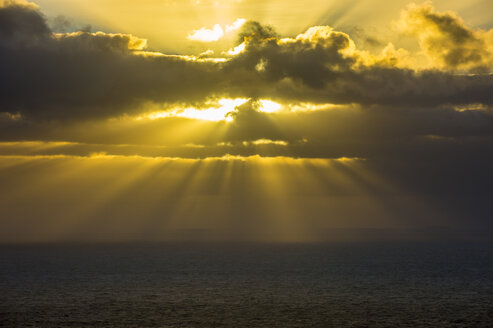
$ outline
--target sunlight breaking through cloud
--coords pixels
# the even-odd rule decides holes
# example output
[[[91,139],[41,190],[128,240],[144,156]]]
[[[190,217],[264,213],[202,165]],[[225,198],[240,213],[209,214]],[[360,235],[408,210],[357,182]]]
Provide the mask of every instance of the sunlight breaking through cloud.
[[[128,206],[119,214],[135,228],[139,220],[162,220],[156,208],[168,202],[166,219],[177,225],[186,220],[190,226],[205,226],[216,217],[237,227],[265,219],[267,233],[280,232],[284,239],[303,239],[310,229],[354,222],[353,227],[437,226],[466,231],[492,231],[491,207],[493,120],[493,30],[486,19],[492,8],[486,1],[475,3],[486,15],[476,21],[453,1],[420,4],[390,3],[373,16],[376,0],[349,2],[300,2],[241,0],[191,2],[154,0],[142,3],[120,0],[123,10],[114,10],[117,0],[100,1],[86,0],[82,8],[75,1],[41,0],[39,7],[26,1],[0,1],[0,106],[0,157],[0,203],[4,216],[15,221],[4,223],[6,237],[13,235],[7,226],[26,215],[40,215],[39,222],[80,210],[72,215],[81,223],[104,220],[108,212],[95,210],[118,199],[113,208]],[[39,211],[27,213],[29,201],[39,201]],[[99,197],[87,183],[88,171],[100,193]],[[369,23],[377,16],[386,21],[376,27]],[[83,9],[85,16],[76,11],[64,13],[68,7]],[[128,192],[137,199],[129,210]],[[74,197],[66,209],[64,199],[71,193]],[[309,10],[311,20],[297,19]],[[66,18],[53,16],[56,6]],[[115,190],[126,190],[120,200]],[[79,27],[85,21],[95,27]]]
[[[208,42],[212,42],[217,41],[224,37],[225,34],[233,32],[241,28],[246,21],[244,18],[239,18],[231,24],[227,25],[223,28],[220,24],[215,24],[212,29],[210,29],[203,27],[197,30],[192,31],[188,36],[188,39],[193,41]]]
[[[205,108],[196,108],[192,107],[182,108],[178,108],[166,111],[157,111],[144,115],[138,116],[136,120],[148,119],[152,120],[169,117],[181,117],[200,120],[211,121],[225,121],[230,122],[234,119],[230,114],[238,109],[236,108],[246,103],[249,99],[241,98],[232,99],[224,98],[217,101],[217,105]],[[282,105],[271,100],[261,99],[258,102],[258,111],[266,113],[273,113],[279,111],[282,107]]]

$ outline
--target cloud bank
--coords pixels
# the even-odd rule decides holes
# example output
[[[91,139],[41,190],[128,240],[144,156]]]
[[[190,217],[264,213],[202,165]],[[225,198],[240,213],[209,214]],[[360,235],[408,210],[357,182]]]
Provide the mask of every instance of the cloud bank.
[[[478,104],[491,105],[493,101],[493,77],[485,71],[491,66],[489,43],[491,32],[468,29],[455,15],[438,13],[429,5],[411,7],[402,14],[401,22],[408,33],[419,33],[420,44],[436,67],[427,69],[415,69],[400,64],[402,52],[388,45],[379,55],[358,49],[349,35],[326,26],[315,26],[295,37],[281,39],[271,27],[254,22],[244,23],[239,35],[243,48],[237,55],[221,58],[204,58],[182,55],[166,55],[149,49],[146,41],[132,35],[98,32],[52,33],[38,7],[9,1],[0,10],[1,21],[0,32],[1,79],[0,110],[7,113],[39,118],[56,119],[107,117],[138,112],[147,103],[171,104],[200,102],[212,97],[264,98],[293,103],[300,102],[400,106],[433,106]],[[458,74],[455,69],[466,70],[471,73],[481,70],[483,74]]]
[[[389,212],[379,212],[371,217],[389,221],[405,208],[414,208],[411,199],[419,199],[429,205],[425,209],[406,212],[406,222],[413,227],[413,219],[433,225],[448,225],[474,232],[493,231],[491,219],[493,126],[492,32],[470,27],[454,13],[436,11],[430,3],[409,6],[395,23],[401,33],[414,37],[420,48],[419,54],[385,43],[377,52],[358,47],[349,34],[327,26],[313,26],[298,35],[280,36],[273,27],[255,21],[241,22],[222,29],[220,34],[238,32],[237,42],[231,44],[231,51],[220,54],[208,52],[198,56],[167,54],[152,49],[146,40],[130,34],[81,31],[69,33],[54,33],[38,7],[30,3],[7,1],[0,8],[0,178],[13,186],[22,184],[14,178],[8,179],[10,170],[21,160],[22,165],[14,170],[21,180],[30,157],[41,174],[45,165],[82,162],[132,159],[145,166],[154,161],[182,161],[193,172],[190,162],[235,160],[248,163],[248,169],[238,164],[231,175],[250,170],[259,182],[264,178],[256,168],[255,158],[283,158],[289,163],[278,168],[290,179],[290,192],[297,196],[297,184],[303,186],[303,195],[310,194],[310,187],[296,180],[297,167],[304,166],[303,174],[310,181],[320,180],[315,198],[327,201],[333,196],[345,197],[343,186],[337,193],[323,172],[329,165],[317,161],[334,161],[346,180],[357,181],[362,198],[351,198],[352,202],[380,201]],[[238,202],[255,203],[254,186],[245,201],[240,187],[231,182],[234,200],[221,193],[220,202],[232,201],[239,208]],[[315,200],[303,198],[299,209],[317,208],[309,212],[321,221],[330,209]],[[365,177],[340,163],[340,159],[358,159],[362,164],[357,169],[373,173]],[[393,186],[392,191],[383,193],[369,180],[373,175]],[[197,113],[215,108],[222,111],[218,120],[204,120]],[[209,184],[218,187],[223,176],[212,169]],[[341,216],[352,207],[346,198],[336,214]],[[98,168],[89,165],[96,181]],[[365,216],[362,210],[351,217]],[[382,40],[383,36],[373,35],[374,40]],[[151,187],[145,194],[153,198]],[[265,168],[272,168],[266,159]]]

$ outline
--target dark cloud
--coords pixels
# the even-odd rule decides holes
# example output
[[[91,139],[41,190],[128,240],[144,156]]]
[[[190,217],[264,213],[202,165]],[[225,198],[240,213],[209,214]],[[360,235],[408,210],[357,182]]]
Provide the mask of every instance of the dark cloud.
[[[229,115],[234,119],[222,141],[232,142],[244,141],[248,141],[260,139],[283,140],[289,140],[293,137],[288,133],[281,133],[276,125],[274,120],[266,114],[259,111],[259,101],[251,100],[240,106],[236,110]]]
[[[255,72],[264,80],[275,83],[286,78],[296,80],[313,89],[320,89],[337,76],[337,71],[344,70],[348,71],[354,62],[353,58],[343,56],[341,51],[349,47],[350,39],[346,34],[338,32],[328,32],[328,35],[319,36],[316,29],[313,29],[314,36],[307,35],[307,39],[301,39],[280,43],[274,38],[269,38],[253,42],[247,41],[247,47],[245,52],[241,54],[230,63],[228,69],[245,69],[251,72]]]
[[[329,103],[351,103],[405,106],[411,105],[434,106],[449,104],[457,104],[480,103],[491,104],[493,100],[493,76],[488,74],[482,75],[457,75],[435,70],[418,71],[380,65],[365,65],[361,63],[363,59],[361,54],[354,50],[354,44],[347,34],[335,31],[328,27],[313,27],[304,34],[287,41],[280,41],[271,38],[258,42],[248,43],[245,52],[239,55],[226,65],[225,71],[243,80],[231,84],[256,97],[276,97],[281,100]],[[252,89],[249,85],[261,87]]]
[[[0,111],[15,113],[19,112],[28,117],[64,119],[87,117],[97,117],[117,115],[134,110],[144,101],[171,102],[204,98],[215,91],[210,87],[219,84],[216,73],[216,64],[192,62],[179,57],[138,56],[137,52],[145,49],[145,40],[139,39],[131,35],[79,32],[68,34],[52,34],[39,11],[31,6],[15,4],[0,8],[1,21],[0,32],[0,70],[2,74],[0,78]]]
[[[436,70],[418,71],[393,67],[378,62],[368,63],[369,55],[358,50],[349,36],[325,26],[313,27],[295,38],[279,39],[273,29],[254,22],[246,23],[241,33],[246,49],[223,64],[181,56],[169,56],[148,53],[145,41],[132,35],[79,32],[67,34],[55,34],[51,32],[39,10],[32,6],[11,3],[0,9],[1,20],[0,31],[0,69],[3,73],[0,79],[0,111],[23,115],[35,119],[68,119],[105,117],[138,112],[146,102],[163,103],[188,103],[199,102],[210,97],[243,97],[276,99],[282,102],[351,103],[403,106],[413,105],[429,107],[450,104],[493,103],[493,77],[489,75],[457,75]]]
[[[209,153],[218,156],[229,154],[238,155],[287,156],[319,158],[358,157],[376,159],[395,155],[399,157],[420,155],[424,161],[444,150],[449,153],[464,147],[474,152],[487,152],[493,139],[493,115],[491,109],[458,111],[453,108],[390,107],[374,106],[369,108],[357,106],[315,111],[267,113],[259,112],[255,101],[250,101],[241,106],[232,114],[235,119],[231,122],[204,122],[183,118],[167,118],[137,121],[131,119],[73,122],[43,122],[15,120],[5,116],[1,122],[0,140],[7,141],[29,140],[50,141],[66,141],[97,145],[89,151],[76,153],[84,155],[94,151],[98,144],[103,152],[114,153],[114,148],[107,149],[105,145],[135,145],[133,153],[125,152],[115,154],[143,154],[147,156],[207,157]],[[284,141],[285,145],[273,144],[263,147],[253,147],[250,143],[260,139]],[[143,148],[139,150],[138,146],[151,146],[153,151]],[[190,145],[204,146],[199,148],[187,147]],[[179,147],[186,147],[182,153]]]
[[[239,43],[245,42],[245,39],[250,41],[250,42],[263,40],[271,38],[275,38],[279,36],[278,35],[273,27],[260,24],[259,22],[253,21],[247,21],[242,27],[239,34],[238,39]]]
[[[21,4],[14,2],[6,2],[4,6],[0,8],[0,35],[2,44],[9,42],[29,42],[33,40],[48,38],[51,32],[46,24],[44,19],[38,10],[34,5]]]

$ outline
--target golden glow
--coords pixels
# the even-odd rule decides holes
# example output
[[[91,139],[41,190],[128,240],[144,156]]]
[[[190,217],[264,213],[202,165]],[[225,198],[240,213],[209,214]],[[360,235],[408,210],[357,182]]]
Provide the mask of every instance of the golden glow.
[[[245,24],[246,20],[246,19],[243,18],[239,18],[230,25],[227,25],[225,28],[226,32],[233,32],[239,29]]]
[[[188,39],[195,41],[208,42],[218,41],[219,39],[223,37],[224,33],[222,27],[218,24],[216,24],[212,29],[202,28],[198,30],[193,31],[188,37]]]
[[[244,51],[246,47],[246,43],[244,42],[239,45],[227,51],[227,54],[232,55],[232,56],[237,55]]]
[[[248,144],[252,144],[256,146],[261,145],[270,145],[287,146],[288,144],[288,142],[281,140],[260,139],[259,139],[250,142],[246,142],[247,146]]]
[[[478,103],[476,104],[471,104],[459,106],[456,106],[454,109],[459,112],[472,111],[485,111],[491,109],[490,106],[484,104]]]
[[[282,105],[273,101],[269,100],[263,100],[263,99],[258,102],[260,103],[259,110],[266,113],[273,113],[279,111],[282,107]]]
[[[146,115],[137,117],[138,121],[145,118],[153,120],[161,118],[172,117],[180,117],[210,121],[232,121],[233,117],[229,114],[235,111],[236,108],[248,101],[248,99],[242,98],[230,99],[225,98],[218,100],[216,106],[213,106],[201,109],[192,107],[184,108],[178,108],[166,111],[158,111],[152,112]],[[267,113],[275,113],[282,109],[282,105],[270,100],[260,99],[258,110]]]
[[[333,228],[373,228],[406,225],[402,218],[421,206],[404,189],[407,181],[396,178],[398,170],[383,170],[406,161],[393,160],[393,147],[414,147],[414,130],[424,131],[416,137],[440,143],[456,140],[439,133],[457,131],[482,139],[487,126],[478,124],[491,110],[491,105],[443,102],[449,91],[476,101],[492,101],[486,96],[476,97],[471,85],[481,94],[488,76],[474,77],[475,70],[493,68],[493,30],[486,30],[488,24],[467,26],[460,17],[428,4],[412,6],[402,12],[400,31],[389,26],[403,6],[402,1],[366,0],[345,2],[330,0],[287,1],[283,0],[202,0],[198,1],[148,0],[144,4],[128,0],[38,0],[42,8],[47,5],[46,21],[54,26],[53,17],[62,14],[75,25],[65,28],[52,26],[55,37],[48,42],[33,41],[33,57],[19,57],[19,63],[47,60],[39,71],[53,81],[29,75],[25,65],[11,69],[27,87],[45,80],[41,88],[16,88],[28,95],[5,106],[23,114],[0,113],[1,137],[12,142],[0,142],[0,215],[0,242],[14,238],[54,240],[83,233],[114,238],[173,239],[184,229],[208,229],[223,236],[282,241],[317,240],[321,230]],[[415,94],[432,103],[425,115],[405,98]],[[81,21],[102,30],[122,33],[79,32]],[[462,89],[456,70],[473,74]],[[395,99],[406,103],[403,110],[387,111]],[[260,32],[239,40],[239,36],[252,31],[241,27],[254,28],[258,20]],[[28,27],[17,38],[38,37]],[[51,62],[63,69],[55,74],[45,65]],[[438,123],[415,127],[424,117]],[[428,207],[415,217],[434,217]],[[422,76],[417,71],[424,68],[438,70]],[[450,32],[447,23],[456,29],[465,41]],[[441,126],[442,111],[452,113]],[[379,172],[388,172],[392,184]],[[63,48],[49,48],[64,41]],[[442,104],[435,113],[433,103]],[[274,34],[264,24],[273,25]],[[120,63],[114,68],[104,63]],[[439,91],[433,94],[435,80]]]
[[[236,107],[241,105],[245,103],[249,99],[240,98],[235,99],[221,99],[217,102],[221,107],[214,107],[203,109],[188,108],[182,111],[177,113],[176,116],[189,118],[202,120],[215,121],[219,121],[223,120],[227,121],[231,121],[232,117],[227,115],[234,111]]]
[[[97,32],[93,33],[77,31],[78,32],[66,33],[56,33],[53,35],[57,38],[75,38],[79,37],[84,34],[89,34],[96,38],[118,38],[126,41],[128,49],[134,51],[143,51],[147,46],[147,40],[135,36],[130,34],[115,33],[111,33]]]
[[[34,1],[47,13],[48,18],[61,14],[72,20],[99,27],[104,30],[121,31],[148,38],[152,46],[159,50],[170,49],[174,52],[183,53],[190,50],[190,43],[197,45],[197,53],[204,51],[199,42],[193,41],[184,42],[190,32],[203,26],[211,28],[216,24],[227,26],[240,17],[273,25],[281,35],[296,35],[305,30],[307,26],[322,25],[330,25],[338,29],[342,26],[373,26],[377,32],[389,34],[389,22],[399,16],[399,11],[412,1],[408,0],[362,0],[349,2],[330,0],[308,0],[304,1],[266,0],[261,2],[253,0],[203,0],[199,1],[147,0],[143,3],[131,0],[38,0]],[[461,0],[433,0],[437,8],[456,11],[468,22],[475,25],[488,26],[491,22],[492,2],[476,0],[467,1]],[[391,42],[399,42],[401,38],[393,34]],[[473,10],[479,3],[485,10]]]
[[[350,105],[330,104],[323,104],[303,103],[298,103],[294,104],[288,104],[287,107],[290,111],[295,112],[305,112],[318,111],[335,110],[339,109],[348,110],[356,108],[359,108],[359,106],[355,104]]]
[[[208,29],[204,27],[201,28],[192,32],[188,35],[188,39],[193,41],[208,42],[212,42],[217,41],[223,37],[227,33],[233,32],[239,29],[247,21],[242,18],[238,18],[238,19],[231,24],[232,25],[227,25],[223,28],[220,24],[215,24],[212,29]]]
[[[251,240],[290,241],[316,240],[316,231],[321,228],[357,226],[363,222],[358,213],[351,213],[354,201],[362,202],[361,209],[373,215],[381,211],[376,204],[362,195],[366,184],[360,184],[361,178],[352,180],[350,173],[365,164],[357,159],[299,159],[287,157],[235,156],[210,157],[205,159],[158,158],[96,154],[88,157],[72,156],[0,156],[0,177],[11,174],[11,178],[4,178],[0,191],[10,190],[0,200],[1,209],[10,213],[9,219],[0,221],[1,229],[13,219],[17,223],[7,230],[0,229],[0,238],[10,240],[15,235],[18,240],[62,240],[70,235],[87,240],[123,240],[137,238],[156,240],[180,238],[180,231],[191,229],[205,231],[205,237],[215,239],[237,238]],[[326,187],[334,190],[343,189],[346,196],[336,201],[325,194]],[[22,234],[14,234],[15,228],[27,225],[33,227]],[[306,193],[313,195],[316,202],[298,195]],[[18,183],[25,180],[30,181],[29,189]],[[247,215],[240,225],[237,220],[239,215]],[[343,220],[338,220],[339,214],[349,212]],[[89,231],[82,229],[89,224],[94,228]],[[45,206],[56,200],[58,206]],[[331,213],[327,217],[316,213]]]
[[[222,106],[224,107],[214,108],[200,109],[200,110],[193,108],[187,108],[182,111],[177,113],[175,116],[201,120],[216,121],[226,120],[227,121],[233,120],[226,115],[235,109],[227,106]]]

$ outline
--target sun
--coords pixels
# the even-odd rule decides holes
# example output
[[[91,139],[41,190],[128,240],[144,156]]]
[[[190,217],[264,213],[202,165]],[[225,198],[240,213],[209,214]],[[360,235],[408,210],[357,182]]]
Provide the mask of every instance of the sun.
[[[224,98],[217,101],[218,106],[215,106],[203,109],[197,109],[192,107],[184,109],[181,112],[177,112],[175,116],[208,121],[230,121],[234,118],[227,114],[236,110],[235,109],[243,104],[249,100],[244,98],[240,98],[232,99]]]
[[[273,101],[261,99],[259,102],[260,103],[259,110],[262,112],[269,113],[273,113],[279,111],[282,107],[282,105]]]
[[[187,107],[174,108],[169,110],[161,111],[154,111],[142,116],[137,117],[137,120],[148,119],[154,120],[157,119],[171,117],[180,117],[208,121],[224,121],[229,122],[233,120],[232,116],[228,114],[237,110],[238,107],[246,103],[250,99],[246,98],[221,98],[210,106],[205,108]],[[282,105],[270,100],[260,99],[258,110],[265,113],[274,113],[278,111],[282,108]]]

